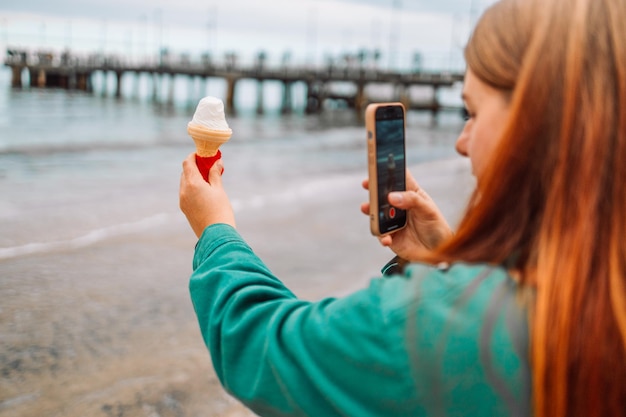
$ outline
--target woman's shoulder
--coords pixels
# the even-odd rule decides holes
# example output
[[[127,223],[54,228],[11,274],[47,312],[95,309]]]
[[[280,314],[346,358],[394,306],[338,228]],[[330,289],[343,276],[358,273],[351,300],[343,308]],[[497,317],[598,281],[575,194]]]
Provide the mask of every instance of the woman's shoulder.
[[[396,275],[373,282],[380,297],[387,320],[402,323],[404,342],[409,353],[411,368],[417,392],[424,393],[420,401],[434,410],[455,410],[477,415],[482,413],[477,410],[467,409],[468,404],[480,403],[492,410],[487,414],[498,415],[508,410],[526,410],[529,396],[530,378],[528,361],[528,328],[527,309],[519,287],[504,267],[485,264],[454,263],[456,264],[434,266],[415,264],[408,265],[402,275]]]
[[[509,334],[509,331],[517,332],[520,327],[526,327],[527,305],[521,288],[504,267],[499,265],[483,264],[453,263],[455,264],[442,264],[435,267],[421,264],[410,264],[405,271],[405,278],[411,287],[411,293],[414,298],[416,320],[422,319],[430,325],[438,323],[446,329],[457,328],[463,332],[467,331],[477,335],[484,326],[489,326],[493,330],[497,329]]]
[[[381,295],[381,299],[385,301],[389,309],[404,309],[411,305],[438,305],[440,309],[445,309],[446,304],[451,308],[458,307],[471,300],[484,302],[493,297],[495,290],[498,296],[515,297],[518,292],[518,286],[504,267],[498,265],[461,263],[432,265],[413,263],[406,266],[402,274],[397,274],[371,281],[372,289]]]
[[[460,263],[440,264],[435,267],[422,264],[412,264],[407,267],[405,273],[418,289],[419,294],[433,301],[438,300],[459,303],[467,302],[472,299],[483,301],[497,297],[509,298],[518,296],[519,287],[505,268],[501,265]]]

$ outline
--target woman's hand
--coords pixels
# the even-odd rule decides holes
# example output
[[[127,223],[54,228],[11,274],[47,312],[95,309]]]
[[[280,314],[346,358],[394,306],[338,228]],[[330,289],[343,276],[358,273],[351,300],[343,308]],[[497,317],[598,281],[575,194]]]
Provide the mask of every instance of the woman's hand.
[[[418,253],[424,249],[431,250],[453,235],[447,222],[434,202],[426,192],[420,188],[417,182],[407,169],[406,176],[407,192],[391,192],[388,197],[388,202],[395,207],[407,211],[407,226],[403,229],[388,235],[378,238],[382,245],[389,247],[395,253],[402,258],[409,261],[416,260]],[[369,202],[361,204],[361,211],[369,217],[370,204]],[[365,180],[363,184],[364,189],[369,189],[369,181]]]
[[[217,160],[209,172],[209,182],[205,181],[199,171],[196,162],[194,152],[183,161],[183,171],[181,176],[179,194],[179,204],[195,234],[200,237],[206,227],[218,223],[224,223],[235,227],[234,213],[227,195],[222,184],[223,165],[221,160]]]

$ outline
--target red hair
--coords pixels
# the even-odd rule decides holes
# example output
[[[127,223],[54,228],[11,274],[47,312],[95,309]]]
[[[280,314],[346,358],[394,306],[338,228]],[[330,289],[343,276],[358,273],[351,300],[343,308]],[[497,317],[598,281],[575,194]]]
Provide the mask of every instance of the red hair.
[[[456,235],[429,256],[430,261],[456,261],[502,263],[514,259],[522,288],[536,289],[530,321],[534,411],[536,416],[622,416],[626,411],[626,234],[626,24],[626,2],[610,0],[501,0],[486,11],[477,25],[465,51],[468,67],[484,82],[511,95],[511,115],[504,133],[481,178]]]

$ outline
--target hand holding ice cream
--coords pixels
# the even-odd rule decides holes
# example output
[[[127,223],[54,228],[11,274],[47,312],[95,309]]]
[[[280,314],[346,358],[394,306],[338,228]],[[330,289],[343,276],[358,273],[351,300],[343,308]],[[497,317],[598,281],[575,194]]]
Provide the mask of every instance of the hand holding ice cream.
[[[221,158],[221,153],[218,148],[230,139],[232,132],[225,119],[224,108],[222,101],[217,98],[208,96],[202,99],[199,103],[194,114],[193,118],[188,124],[187,131],[194,141],[196,146],[196,162],[201,173],[204,179],[208,181],[208,173],[211,167],[217,160]]]

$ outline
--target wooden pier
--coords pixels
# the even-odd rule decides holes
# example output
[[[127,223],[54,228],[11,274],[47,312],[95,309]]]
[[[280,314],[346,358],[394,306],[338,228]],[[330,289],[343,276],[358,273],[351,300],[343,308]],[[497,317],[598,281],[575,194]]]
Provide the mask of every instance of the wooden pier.
[[[279,81],[283,86],[282,113],[292,112],[292,86],[297,83],[303,83],[306,87],[306,113],[314,113],[322,111],[325,101],[338,101],[360,113],[373,98],[367,96],[365,87],[375,84],[390,85],[394,92],[392,100],[403,102],[408,109],[430,111],[435,117],[439,112],[447,109],[440,104],[438,92],[442,88],[448,88],[463,80],[463,73],[451,73],[413,72],[409,73],[384,71],[357,65],[346,66],[330,65],[323,68],[312,68],[289,66],[269,67],[261,60],[248,67],[237,65],[235,57],[229,57],[219,64],[206,59],[196,63],[184,58],[175,60],[161,56],[156,63],[131,64],[119,58],[94,55],[87,57],[74,56],[66,52],[57,56],[50,53],[29,53],[23,50],[8,49],[5,64],[12,69],[12,86],[16,88],[23,86],[23,73],[28,72],[30,86],[42,88],[51,87],[80,90],[90,92],[94,90],[92,78],[95,73],[114,74],[116,79],[115,96],[122,97],[122,78],[133,75],[149,74],[153,80],[153,98],[157,100],[159,80],[164,77],[187,76],[192,82],[196,79],[220,78],[226,81],[225,106],[228,113],[234,113],[236,107],[235,98],[237,83],[244,79],[256,80],[258,86],[257,113],[261,114],[264,110],[263,95],[263,82],[268,81]],[[410,99],[409,89],[414,86],[428,87],[432,92],[429,98],[416,103]],[[332,91],[332,83],[351,83],[355,86],[353,94],[339,94]],[[173,88],[170,88],[167,100],[173,100]]]

